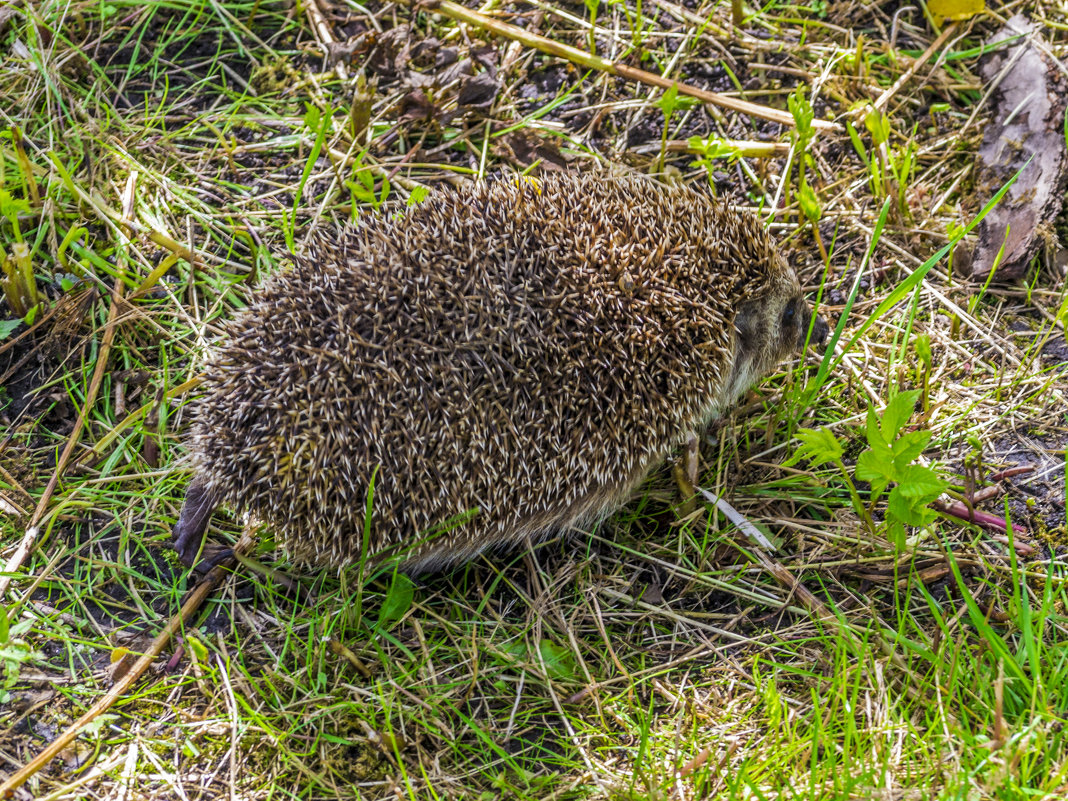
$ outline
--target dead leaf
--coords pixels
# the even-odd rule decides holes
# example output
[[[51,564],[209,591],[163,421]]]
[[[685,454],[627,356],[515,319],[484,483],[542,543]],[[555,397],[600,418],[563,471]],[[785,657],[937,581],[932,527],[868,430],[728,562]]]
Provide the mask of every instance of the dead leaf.
[[[497,138],[493,148],[494,154],[523,169],[539,162],[542,170],[549,171],[553,170],[564,171],[568,169],[568,162],[553,139],[544,138],[528,128],[512,131]]]
[[[377,37],[376,45],[369,61],[369,65],[372,72],[391,78],[405,74],[410,59],[411,41],[409,26],[401,24],[384,32]]]
[[[403,123],[426,122],[439,122],[446,125],[453,115],[440,109],[423,89],[415,89],[404,96],[401,102],[401,112],[399,121]]]
[[[461,83],[458,99],[459,105],[470,108],[488,108],[496,98],[500,88],[500,83],[487,72],[483,72],[465,79]]]
[[[927,7],[931,15],[938,21],[945,20],[965,20],[985,11],[985,0],[928,0]]]

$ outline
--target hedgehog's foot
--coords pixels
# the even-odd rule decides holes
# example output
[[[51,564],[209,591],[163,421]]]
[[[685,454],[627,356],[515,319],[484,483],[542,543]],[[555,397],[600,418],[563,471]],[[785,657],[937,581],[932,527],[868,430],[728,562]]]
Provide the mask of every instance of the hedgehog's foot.
[[[673,474],[679,489],[682,502],[678,512],[684,517],[693,513],[696,509],[696,488],[698,481],[699,459],[699,444],[696,432],[691,432],[682,446],[682,450],[673,468]]]
[[[199,479],[195,479],[188,488],[181,512],[172,532],[173,545],[183,563],[189,566],[193,566],[204,539],[209,520],[218,503],[213,493]],[[197,572],[206,573],[216,565],[232,556],[232,549],[213,546],[205,546],[203,557],[196,565]]]

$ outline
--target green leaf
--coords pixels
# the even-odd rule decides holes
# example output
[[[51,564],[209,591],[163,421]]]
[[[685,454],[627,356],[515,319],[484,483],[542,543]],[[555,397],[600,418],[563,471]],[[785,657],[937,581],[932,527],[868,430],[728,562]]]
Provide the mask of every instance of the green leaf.
[[[696,103],[696,99],[683,95],[679,94],[677,83],[673,83],[671,87],[663,94],[656,104],[664,114],[665,118],[669,118],[677,109],[685,109],[693,107]]]
[[[811,136],[814,113],[812,105],[805,96],[804,91],[806,87],[803,83],[795,92],[787,97],[788,109],[795,121],[797,135],[803,142]]]
[[[916,337],[914,345],[917,356],[927,369],[930,369],[932,362],[931,340],[929,334],[922,334]]]
[[[671,87],[665,91],[656,104],[666,116],[670,116],[675,110],[677,106],[678,94],[678,87],[677,83],[673,83]]]
[[[887,513],[890,518],[904,524],[912,526],[922,526],[935,515],[923,504],[918,504],[903,494],[899,485],[893,488],[888,498]]]
[[[554,679],[561,680],[573,680],[576,676],[574,657],[570,650],[562,646],[557,645],[549,640],[543,638],[539,643],[539,652],[549,676]]]
[[[901,522],[895,521],[891,521],[888,530],[888,538],[894,546],[897,552],[903,551],[906,546],[906,532],[904,527]]]
[[[932,432],[923,430],[903,434],[892,446],[893,462],[896,472],[900,473],[902,469],[913,461],[924,451],[932,436]]]
[[[192,636],[187,636],[185,641],[189,648],[190,652],[195,659],[202,663],[206,662],[210,656],[207,648],[203,642],[198,637]]]
[[[786,463],[787,467],[804,459],[808,460],[813,466],[821,465],[830,462],[840,462],[843,452],[843,448],[840,442],[830,430],[826,427],[818,429],[799,429],[796,433],[796,437],[803,443]]]
[[[865,118],[865,125],[872,137],[873,143],[877,146],[884,143],[888,140],[890,126],[888,117],[873,107]]]
[[[889,443],[883,436],[880,426],[880,420],[873,406],[869,406],[866,419],[866,434],[869,446],[873,449],[882,445],[884,449],[889,447]]]
[[[928,9],[930,13],[940,25],[947,20],[965,20],[986,11],[985,0],[928,0]]]
[[[697,165],[711,165],[711,160],[722,159],[732,160],[736,159],[744,154],[743,148],[735,144],[713,137],[706,139],[695,136],[687,140],[687,147],[704,157],[696,162]]]
[[[18,319],[13,320],[0,320],[0,342],[8,337],[22,324],[22,320]]]
[[[815,193],[807,181],[803,181],[800,186],[797,196],[802,210],[808,220],[813,223],[818,222],[821,217],[822,211],[819,201]]]
[[[882,415],[881,430],[885,442],[889,443],[893,441],[912,416],[918,399],[922,390],[911,390],[904,392],[900,392],[891,399]]]
[[[375,625],[374,630],[379,631],[387,630],[404,616],[412,606],[414,595],[414,584],[407,574],[397,572],[393,574],[392,580]]]
[[[555,679],[574,680],[577,675],[576,665],[573,654],[569,649],[558,645],[547,639],[541,639],[537,646],[537,655],[533,654],[524,641],[516,641],[503,645],[500,650],[504,653],[516,659],[530,663],[534,666],[539,666],[539,661],[543,662],[549,678]]]
[[[306,112],[304,116],[304,122],[307,128],[313,131],[319,131],[321,114],[319,109],[310,103],[305,102]]]
[[[931,468],[915,464],[906,466],[902,472],[898,487],[902,495],[911,500],[927,503],[937,498],[948,486],[947,482],[940,478]]]
[[[31,209],[28,201],[24,199],[15,197],[5,190],[0,189],[0,214],[12,220],[20,213],[28,213]]]
[[[406,205],[409,207],[419,204],[425,200],[429,193],[429,188],[422,185],[417,185],[410,192]]]
[[[885,454],[869,449],[861,454],[856,463],[855,474],[856,478],[870,483],[873,491],[876,495],[881,494],[886,487],[894,478],[892,461],[888,460]]]
[[[100,715],[92,720],[81,728],[79,735],[84,736],[95,735],[106,729],[114,722],[120,719],[118,714],[105,713]]]
[[[845,120],[846,129],[855,150],[863,162],[866,169],[870,167],[870,161],[865,148],[856,130],[849,120]]]

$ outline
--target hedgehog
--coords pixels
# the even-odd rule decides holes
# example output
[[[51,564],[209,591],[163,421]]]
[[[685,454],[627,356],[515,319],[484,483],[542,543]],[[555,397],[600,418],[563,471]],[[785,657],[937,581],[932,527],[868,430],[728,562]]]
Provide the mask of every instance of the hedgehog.
[[[409,574],[439,570],[471,559],[485,550],[518,545],[597,521],[621,506],[656,466],[784,359],[826,336],[827,324],[809,309],[796,276],[756,217],[685,186],[665,186],[638,176],[554,173],[538,180],[504,178],[434,193],[403,214],[371,216],[336,232],[318,234],[294,264],[268,279],[225,328],[225,335],[207,360],[189,436],[194,474],[172,536],[184,563],[195,563],[210,517],[221,503],[273,525],[282,546],[298,562],[339,569],[366,559],[391,560]]]

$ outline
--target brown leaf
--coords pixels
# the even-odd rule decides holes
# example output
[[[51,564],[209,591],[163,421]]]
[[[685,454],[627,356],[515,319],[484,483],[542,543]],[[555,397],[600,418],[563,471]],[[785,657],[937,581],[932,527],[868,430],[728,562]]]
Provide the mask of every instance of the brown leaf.
[[[471,108],[487,108],[492,105],[500,89],[500,83],[487,72],[483,72],[462,81],[458,98],[458,105]]]
[[[436,117],[437,109],[433,103],[422,89],[415,89],[404,96],[401,102],[401,109],[400,122],[431,121]]]
[[[567,160],[553,139],[542,138],[529,129],[519,129],[499,137],[494,143],[494,154],[504,158],[520,168],[526,168],[539,161],[542,170],[555,170],[564,171],[568,169]]]
[[[369,61],[371,71],[387,77],[396,77],[405,73],[410,59],[411,41],[409,26],[402,24],[388,30],[378,36],[376,46]]]

